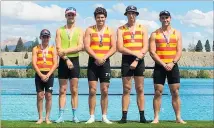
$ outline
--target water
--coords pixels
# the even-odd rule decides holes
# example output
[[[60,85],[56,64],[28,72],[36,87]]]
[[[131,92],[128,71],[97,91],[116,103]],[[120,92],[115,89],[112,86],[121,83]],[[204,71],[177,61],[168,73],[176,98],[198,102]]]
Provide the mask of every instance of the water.
[[[1,120],[37,120],[38,118],[36,103],[36,94],[35,90],[34,79],[26,78],[18,79],[20,78],[2,78],[1,81],[1,114],[2,112]],[[214,94],[213,85],[213,79],[181,79],[180,97],[182,102],[181,107],[181,113],[184,120],[213,120],[213,107],[214,107],[213,103],[214,99],[213,98]],[[85,94],[83,95],[79,95],[79,104],[78,111],[79,119],[83,121],[87,120],[89,118],[88,97],[88,86],[87,79],[82,78],[84,79],[80,79],[79,90],[79,94]],[[167,85],[165,85],[163,94],[168,94],[162,96],[162,103],[160,115],[160,120],[174,120],[175,118],[174,112],[171,103],[171,97],[169,89]],[[108,116],[110,120],[119,120],[121,117],[121,95],[109,95],[109,99]],[[58,94],[57,96],[59,87],[57,78],[55,80],[53,90],[53,100],[51,113],[50,120],[56,120],[58,116]],[[131,95],[131,101],[129,106],[128,117],[129,120],[139,120],[139,114],[136,102],[136,95]],[[152,105],[153,95],[145,95],[145,115],[148,120],[152,120],[154,115]],[[111,84],[109,90],[109,94],[122,94],[122,80],[116,78],[111,80]],[[70,102],[72,96],[67,95],[67,101],[65,115],[65,120],[72,120],[72,114]],[[145,86],[144,88],[145,94],[154,94],[152,79],[145,79]],[[101,120],[101,116],[100,95],[97,95],[97,101],[95,114],[96,120]],[[133,85],[131,94],[136,94],[134,87]],[[100,94],[99,84],[97,87],[97,93]],[[45,109],[43,106],[43,115],[45,115]],[[21,94],[32,94],[30,95],[19,95]],[[68,94],[70,89],[67,89]]]

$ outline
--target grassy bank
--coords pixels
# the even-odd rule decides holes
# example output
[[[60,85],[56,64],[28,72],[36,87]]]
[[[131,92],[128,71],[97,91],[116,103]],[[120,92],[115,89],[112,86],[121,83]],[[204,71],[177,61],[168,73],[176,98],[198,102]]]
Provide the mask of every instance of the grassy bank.
[[[35,74],[35,71],[32,69],[26,69],[28,70],[22,69],[13,70],[7,69],[2,69],[1,72],[1,77],[4,78],[33,78]],[[213,78],[213,71],[203,70],[180,70],[180,74],[181,78]],[[111,74],[112,78],[119,78],[121,77],[121,73],[120,69],[113,69],[112,71],[111,69]],[[145,78],[152,78],[152,76],[153,70],[149,69],[147,70],[145,70],[144,75]],[[87,78],[87,70],[85,69],[80,69],[80,78]],[[57,70],[54,72],[54,76],[56,77],[58,76],[58,72]]]
[[[187,121],[187,124],[178,124],[173,121],[160,121],[160,123],[158,124],[153,124],[149,123],[147,124],[143,124],[133,121],[131,121],[125,124],[119,124],[118,122],[114,122],[114,124],[108,125],[101,122],[97,122],[92,124],[85,124],[85,122],[83,122],[76,124],[69,121],[66,122],[61,124],[57,124],[55,123],[47,125],[47,124],[43,122],[43,123],[39,125],[35,124],[35,121],[2,121],[1,124],[2,128],[21,127],[19,128],[36,127],[49,127],[54,128],[58,127],[63,128],[69,127],[78,128],[115,128],[142,128],[140,127],[147,128],[170,128],[168,127],[177,128],[213,128],[214,126],[214,122],[212,121]]]

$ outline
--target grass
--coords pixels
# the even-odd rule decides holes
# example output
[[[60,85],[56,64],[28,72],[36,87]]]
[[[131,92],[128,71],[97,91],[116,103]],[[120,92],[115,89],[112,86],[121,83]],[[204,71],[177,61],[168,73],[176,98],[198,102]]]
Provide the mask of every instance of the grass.
[[[173,121],[160,121],[160,123],[158,124],[150,124],[152,123],[145,124],[139,123],[136,121],[129,121],[128,123],[124,124],[119,124],[118,122],[114,122],[114,124],[110,124],[110,125],[102,123],[103,122],[98,122],[90,124],[85,124],[85,122],[83,122],[76,124],[70,121],[67,121],[64,123],[57,124],[55,123],[47,125],[44,121],[43,123],[39,125],[35,124],[35,121],[3,121],[5,120],[1,121],[1,127],[4,128],[10,128],[14,127],[25,128],[32,128],[40,127],[45,128],[43,127],[58,128],[69,128],[67,127],[74,128],[157,128],[155,127],[160,128],[213,128],[214,126],[214,121],[187,121],[187,124],[178,124]]]

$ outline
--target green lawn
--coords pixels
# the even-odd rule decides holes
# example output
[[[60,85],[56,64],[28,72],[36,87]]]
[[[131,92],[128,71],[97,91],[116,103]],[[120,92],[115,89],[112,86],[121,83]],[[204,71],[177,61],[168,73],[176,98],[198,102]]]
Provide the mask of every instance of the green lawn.
[[[56,128],[56,127],[60,128],[64,128],[68,127],[73,128],[111,128],[149,128],[157,128],[155,127],[162,128],[213,128],[214,126],[214,121],[187,121],[187,124],[177,124],[173,121],[160,121],[160,123],[158,124],[150,124],[152,123],[144,124],[133,121],[129,121],[128,123],[124,124],[120,124],[116,122],[113,124],[108,125],[101,122],[97,122],[92,124],[85,124],[85,122],[83,122],[76,124],[69,121],[67,121],[64,123],[57,124],[55,123],[47,125],[45,122],[39,125],[35,124],[35,121],[3,121],[5,120],[1,121],[1,127],[4,128],[18,127],[22,128],[33,127],[47,127]]]

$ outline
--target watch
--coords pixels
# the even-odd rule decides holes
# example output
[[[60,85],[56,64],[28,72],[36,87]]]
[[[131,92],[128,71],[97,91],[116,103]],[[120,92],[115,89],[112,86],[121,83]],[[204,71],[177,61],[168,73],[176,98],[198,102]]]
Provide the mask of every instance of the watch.
[[[69,58],[66,56],[64,60],[67,61]]]
[[[137,58],[134,60],[138,61],[141,59]]]

